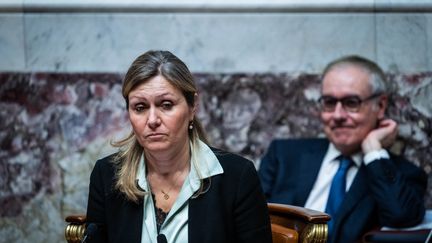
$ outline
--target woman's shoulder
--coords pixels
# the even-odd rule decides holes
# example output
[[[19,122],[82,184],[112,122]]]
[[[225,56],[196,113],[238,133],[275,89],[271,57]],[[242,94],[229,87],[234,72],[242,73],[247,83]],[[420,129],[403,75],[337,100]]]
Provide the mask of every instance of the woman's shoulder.
[[[107,156],[101,158],[97,160],[95,164],[94,169],[99,170],[114,170],[116,167],[117,162],[118,164],[118,153],[114,153]]]
[[[239,169],[247,167],[250,167],[255,168],[253,162],[250,160],[238,154],[217,148],[211,147],[212,150],[218,159],[221,165],[224,169],[225,170],[228,168]]]

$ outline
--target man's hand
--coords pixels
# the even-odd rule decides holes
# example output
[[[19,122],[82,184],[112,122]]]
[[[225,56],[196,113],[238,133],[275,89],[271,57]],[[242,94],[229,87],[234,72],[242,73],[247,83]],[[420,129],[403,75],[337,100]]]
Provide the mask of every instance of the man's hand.
[[[390,147],[394,142],[398,133],[397,124],[394,120],[389,119],[385,119],[380,121],[378,127],[370,132],[362,142],[362,148],[364,155],[366,153],[384,148]]]

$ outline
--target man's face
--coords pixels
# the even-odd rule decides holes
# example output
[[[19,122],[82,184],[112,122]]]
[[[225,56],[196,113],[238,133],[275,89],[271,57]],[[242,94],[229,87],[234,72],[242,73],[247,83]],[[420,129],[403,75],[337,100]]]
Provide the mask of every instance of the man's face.
[[[364,101],[360,105],[359,109],[355,112],[345,109],[341,102],[337,102],[335,107],[331,110],[322,109],[321,114],[321,119],[324,126],[324,131],[330,141],[344,154],[352,154],[359,151],[363,140],[368,134],[372,130],[376,128],[378,121],[384,117],[385,105],[381,100],[381,96],[374,99],[364,100],[372,96],[370,85],[368,81],[370,77],[368,72],[360,67],[346,64],[334,67],[324,76],[322,84],[322,97],[329,97],[339,99],[350,97],[357,97]]]

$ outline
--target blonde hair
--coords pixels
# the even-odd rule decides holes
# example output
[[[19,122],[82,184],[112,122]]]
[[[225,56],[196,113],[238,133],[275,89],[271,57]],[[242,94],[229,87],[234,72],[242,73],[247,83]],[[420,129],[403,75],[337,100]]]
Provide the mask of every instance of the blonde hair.
[[[135,59],[128,70],[123,81],[122,94],[125,100],[127,110],[129,105],[128,95],[134,88],[143,83],[156,76],[161,75],[172,85],[181,91],[185,98],[189,107],[194,107],[196,100],[197,89],[194,82],[193,77],[186,65],[177,57],[168,51],[148,51]],[[125,194],[126,198],[134,202],[138,202],[146,193],[137,186],[137,175],[140,158],[143,154],[143,148],[137,140],[133,131],[126,137],[118,141],[110,143],[115,147],[119,147],[120,149],[114,161],[117,165],[115,188]],[[193,145],[198,139],[206,143],[208,143],[204,130],[198,119],[194,115],[193,122],[193,128],[189,130],[189,138]]]

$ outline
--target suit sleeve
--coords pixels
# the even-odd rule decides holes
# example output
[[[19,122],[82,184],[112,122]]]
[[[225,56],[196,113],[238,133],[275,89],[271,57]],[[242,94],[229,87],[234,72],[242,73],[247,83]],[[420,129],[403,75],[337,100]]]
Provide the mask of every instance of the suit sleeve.
[[[253,243],[271,243],[272,239],[269,215],[266,201],[262,191],[255,167],[250,161],[240,175],[240,181],[237,186],[237,191],[235,201],[234,215],[235,219],[235,228],[238,241],[236,242]]]
[[[368,173],[368,181],[371,192],[377,204],[379,215],[380,225],[392,227],[408,227],[413,226],[421,222],[425,214],[424,199],[426,188],[427,178],[424,171],[402,158],[392,156],[391,159],[382,159],[374,161],[366,166]]]
[[[105,214],[106,216],[105,199],[105,195],[106,195],[104,183],[104,179],[102,171],[102,161],[97,161],[93,170],[90,177],[89,195],[88,199],[87,212],[87,225],[93,223],[98,226],[96,231],[87,239],[87,242],[99,243],[107,242],[105,225],[106,221]]]
[[[269,199],[270,199],[272,195],[272,190],[273,190],[277,175],[277,173],[279,166],[279,162],[277,159],[276,154],[276,142],[272,141],[266,153],[262,159],[260,165],[258,172],[259,177],[264,194],[268,200]]]

